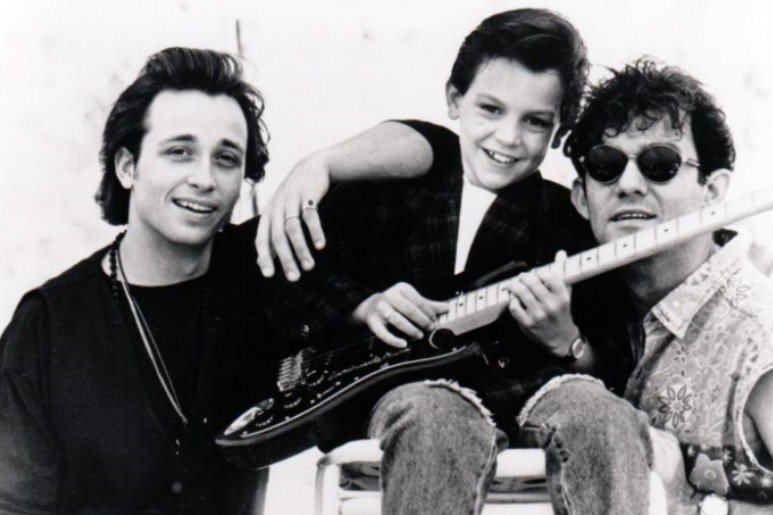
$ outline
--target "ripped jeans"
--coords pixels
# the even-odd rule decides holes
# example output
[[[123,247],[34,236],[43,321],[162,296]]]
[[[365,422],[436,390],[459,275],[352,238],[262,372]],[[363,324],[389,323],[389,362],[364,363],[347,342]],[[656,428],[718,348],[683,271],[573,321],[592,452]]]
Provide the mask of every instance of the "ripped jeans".
[[[507,446],[507,437],[495,427],[488,412],[471,390],[462,388],[454,383],[440,380],[411,383],[395,388],[381,398],[371,413],[368,430],[369,437],[380,439],[383,455],[381,466],[382,515],[467,515],[480,513],[489,486],[493,477],[496,455]]]
[[[386,515],[476,514],[480,512],[494,473],[497,453],[509,446],[506,435],[495,427],[487,410],[480,402],[474,392],[447,381],[428,381],[404,385],[394,389],[381,398],[371,414],[368,430],[369,437],[380,439],[384,452],[381,467],[382,513]],[[607,391],[600,382],[579,376],[562,376],[551,381],[531,399],[519,418],[525,439],[518,446],[540,446],[546,451],[548,484],[555,513],[578,515],[628,514],[635,515],[648,513],[649,480],[651,456],[647,419],[628,403]],[[623,445],[609,445],[609,442],[629,442]]]
[[[652,464],[652,447],[647,416],[623,399],[608,391],[600,381],[583,375],[564,375],[551,380],[528,401],[518,418],[523,444],[542,447],[546,455],[547,480],[554,511],[557,515],[612,514],[646,515],[649,511],[650,472]]]

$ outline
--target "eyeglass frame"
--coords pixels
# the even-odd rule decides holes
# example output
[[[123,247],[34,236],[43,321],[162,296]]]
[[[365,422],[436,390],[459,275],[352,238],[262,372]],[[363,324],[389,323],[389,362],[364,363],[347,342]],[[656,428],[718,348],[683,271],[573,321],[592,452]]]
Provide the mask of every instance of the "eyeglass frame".
[[[625,156],[628,161],[635,160],[639,173],[650,182],[657,184],[665,184],[675,177],[682,165],[686,164],[694,167],[700,170],[701,168],[700,162],[692,158],[688,158],[684,159],[679,151],[675,148],[669,145],[662,143],[654,143],[642,149],[637,154],[627,154],[620,149],[605,143],[601,143],[590,148],[579,160],[585,174],[589,175],[597,182],[601,184],[612,184],[618,181],[625,171],[626,165],[617,176],[610,180],[606,181],[602,181],[595,178],[588,170],[585,166],[585,162],[587,155],[597,148],[607,147],[617,151]],[[663,147],[671,150],[675,152],[679,158],[679,165],[673,175],[663,181],[654,180],[643,171],[639,165],[638,159],[643,152],[656,147]]]

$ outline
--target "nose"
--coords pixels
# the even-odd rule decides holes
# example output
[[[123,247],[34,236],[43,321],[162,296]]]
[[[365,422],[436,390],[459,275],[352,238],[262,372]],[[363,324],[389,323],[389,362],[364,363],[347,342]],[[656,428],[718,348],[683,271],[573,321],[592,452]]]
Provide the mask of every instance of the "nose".
[[[636,194],[643,195],[648,191],[649,184],[643,175],[642,175],[634,158],[630,157],[622,174],[616,183],[619,195],[624,196]]]
[[[521,131],[517,121],[506,119],[502,119],[498,125],[495,135],[496,140],[503,145],[508,146],[517,146],[521,141]]]
[[[188,184],[198,189],[205,190],[211,190],[215,188],[216,184],[214,173],[214,165],[204,161],[198,163],[191,169],[187,179]]]

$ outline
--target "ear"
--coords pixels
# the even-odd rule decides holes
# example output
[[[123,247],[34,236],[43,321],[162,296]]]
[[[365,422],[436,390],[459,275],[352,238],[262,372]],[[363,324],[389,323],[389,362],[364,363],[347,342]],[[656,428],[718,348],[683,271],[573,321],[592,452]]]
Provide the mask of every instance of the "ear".
[[[122,186],[126,189],[131,189],[135,173],[135,166],[134,157],[132,153],[128,151],[125,147],[121,147],[116,153],[114,159],[114,165],[117,177]]]
[[[726,169],[720,169],[713,172],[706,178],[706,182],[704,185],[704,194],[703,205],[706,206],[720,202],[724,200],[730,181],[730,171]]]
[[[454,87],[449,81],[446,85],[446,97],[448,109],[448,114],[451,119],[455,120],[459,118],[459,104],[461,101],[463,95],[459,92],[455,86]]]
[[[584,179],[579,177],[573,181],[571,193],[571,201],[580,215],[587,220],[589,219],[589,213]]]

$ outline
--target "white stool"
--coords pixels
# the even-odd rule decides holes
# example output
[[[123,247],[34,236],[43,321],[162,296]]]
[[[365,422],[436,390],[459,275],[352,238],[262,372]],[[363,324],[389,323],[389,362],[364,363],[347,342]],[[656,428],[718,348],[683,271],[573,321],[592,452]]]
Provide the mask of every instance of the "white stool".
[[[317,467],[315,501],[315,515],[380,515],[380,492],[378,488],[378,470],[382,454],[377,439],[364,439],[349,442],[331,451],[319,459]],[[552,515],[553,513],[545,482],[545,455],[541,449],[508,449],[499,454],[494,480],[488,494],[482,515],[508,514],[513,515]],[[659,477],[652,473],[650,484],[650,515],[667,515],[665,491]],[[342,480],[341,468],[345,464],[367,471],[367,476],[372,478],[371,484],[358,483],[355,487]]]

